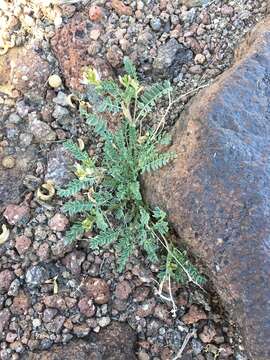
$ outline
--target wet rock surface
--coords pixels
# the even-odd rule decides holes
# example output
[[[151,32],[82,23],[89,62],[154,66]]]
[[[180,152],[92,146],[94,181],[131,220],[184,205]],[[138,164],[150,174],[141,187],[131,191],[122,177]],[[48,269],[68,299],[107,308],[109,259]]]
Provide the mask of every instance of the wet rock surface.
[[[269,166],[270,146],[269,138],[270,128],[269,98],[270,74],[270,20],[268,19],[254,30],[240,49],[235,65],[221,77],[218,81],[195,97],[188,110],[180,118],[174,130],[174,142],[172,148],[178,155],[174,163],[159,172],[148,177],[145,183],[146,198],[153,204],[158,204],[168,211],[170,220],[180,236],[193,252],[206,266],[217,290],[227,309],[241,328],[246,346],[253,358],[267,360],[270,356],[270,306],[270,268],[269,237],[270,224],[269,220],[270,170]]]

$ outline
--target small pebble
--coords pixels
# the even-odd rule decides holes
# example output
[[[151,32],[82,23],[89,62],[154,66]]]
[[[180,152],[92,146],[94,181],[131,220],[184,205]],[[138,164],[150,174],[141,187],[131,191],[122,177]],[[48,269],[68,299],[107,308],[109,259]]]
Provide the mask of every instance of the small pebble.
[[[14,157],[12,156],[7,156],[3,158],[2,163],[3,167],[7,169],[10,169],[14,167],[16,163],[16,161]]]
[[[55,74],[54,74],[50,76],[48,80],[49,85],[53,88],[57,88],[61,86],[62,85],[62,81],[59,75]]]

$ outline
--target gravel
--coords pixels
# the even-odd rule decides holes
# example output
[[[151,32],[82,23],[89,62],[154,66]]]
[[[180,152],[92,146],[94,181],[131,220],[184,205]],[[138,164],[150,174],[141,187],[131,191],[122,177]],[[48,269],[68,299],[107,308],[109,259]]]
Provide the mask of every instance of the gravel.
[[[117,74],[121,74],[123,56],[128,55],[138,67],[140,77],[146,84],[166,78],[174,84],[178,97],[212,81],[232,63],[234,49],[243,36],[265,15],[267,3],[261,0],[231,1],[184,0],[138,1],[113,2],[114,11],[109,2],[101,0],[91,6],[91,11],[81,2],[65,5],[46,6],[45,2],[18,0],[14,3],[4,0],[0,13],[0,50],[9,49],[7,55],[16,44],[23,48],[34,43],[33,59],[40,57],[47,74],[61,74],[62,87],[53,89],[45,82],[38,86],[40,90],[39,97],[14,93],[10,95],[0,87],[0,160],[10,157],[15,161],[7,163],[6,171],[16,171],[16,187],[21,189],[21,198],[16,204],[5,199],[4,218],[12,233],[5,244],[0,245],[0,359],[15,360],[28,351],[48,350],[55,344],[64,344],[75,338],[101,331],[113,321],[128,322],[137,333],[138,341],[138,359],[168,359],[178,352],[187,334],[195,328],[195,335],[185,350],[186,359],[213,359],[216,351],[224,352],[224,359],[247,360],[233,326],[219,310],[217,298],[190,286],[182,287],[172,284],[178,309],[176,318],[171,317],[172,304],[161,299],[155,288],[156,269],[152,268],[140,252],[134,253],[124,273],[120,275],[116,270],[116,254],[111,250],[91,252],[86,242],[81,240],[76,246],[65,245],[64,232],[70,221],[61,215],[62,200],[56,197],[46,203],[38,201],[36,194],[37,188],[47,180],[52,180],[56,186],[64,186],[72,177],[72,159],[60,143],[68,137],[81,138],[91,154],[97,153],[101,144],[88,130],[75,108],[71,108],[68,97],[72,90],[65,86],[66,80],[61,73],[59,64],[51,47],[50,41],[57,31],[80,12],[90,21],[88,55],[106,60]],[[166,126],[171,128],[191,96],[185,96],[179,101],[170,114]],[[5,80],[9,69],[1,70],[1,60],[0,56],[0,81]],[[34,82],[44,81],[44,74],[35,73]],[[19,85],[36,88],[29,80]],[[24,162],[33,166],[22,172]],[[28,156],[28,152],[37,154],[35,158]],[[162,105],[156,111],[162,111]]]

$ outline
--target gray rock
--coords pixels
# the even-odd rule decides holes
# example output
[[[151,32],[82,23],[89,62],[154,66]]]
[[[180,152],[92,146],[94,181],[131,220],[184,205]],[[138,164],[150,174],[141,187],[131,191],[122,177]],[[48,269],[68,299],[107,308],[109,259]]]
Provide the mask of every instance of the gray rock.
[[[151,28],[155,31],[159,31],[161,29],[162,23],[160,18],[154,18],[150,20],[150,24]]]
[[[49,279],[50,275],[47,269],[40,265],[36,265],[29,268],[26,273],[26,277],[25,277],[27,285],[30,287],[37,287],[41,285],[47,280]]]
[[[58,121],[60,121],[64,119],[64,118],[69,116],[69,111],[67,109],[60,105],[56,105],[52,114],[53,117]]]
[[[188,49],[183,45],[179,43],[176,39],[171,39],[159,48],[157,56],[154,60],[153,65],[153,69],[155,73],[168,77],[168,73],[171,77],[173,75],[177,75],[178,72],[180,72],[182,65],[189,62],[193,59],[193,55],[192,51]]]
[[[31,117],[29,121],[29,129],[35,138],[36,141],[40,143],[45,143],[53,141],[57,138],[55,133],[48,124],[40,120],[36,117]]]
[[[183,5],[187,6],[189,8],[197,7],[201,6],[205,6],[211,2],[211,0],[180,0],[180,3]]]
[[[58,95],[53,99],[53,102],[59,105],[63,106],[67,106],[68,104],[68,97],[64,92],[60,91],[56,94]]]
[[[157,205],[168,211],[169,219],[177,232],[195,256],[199,257],[206,267],[208,273],[227,310],[242,331],[246,347],[253,359],[260,360],[270,360],[270,201],[270,110],[270,18],[259,25],[239,50],[237,62],[214,84],[200,93],[193,101],[186,113],[182,115],[174,131],[174,142],[172,148],[177,154],[177,159],[167,167],[146,177],[145,197],[153,205]]]
[[[9,115],[8,122],[8,123],[17,124],[18,124],[22,121],[21,117],[17,114],[16,113],[12,113]]]
[[[46,180],[52,180],[57,186],[62,186],[72,179],[73,175],[72,170],[73,162],[70,153],[61,145],[56,145],[49,154],[46,174],[45,177]]]

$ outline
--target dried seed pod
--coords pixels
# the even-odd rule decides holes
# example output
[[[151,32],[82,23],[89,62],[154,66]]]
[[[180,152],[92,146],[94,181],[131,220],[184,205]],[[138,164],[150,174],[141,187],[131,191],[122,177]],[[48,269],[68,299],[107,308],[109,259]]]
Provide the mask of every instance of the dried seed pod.
[[[49,201],[55,194],[55,189],[54,185],[52,181],[48,180],[47,182],[43,184],[38,188],[37,193],[36,195],[39,200],[45,201]]]
[[[79,148],[81,151],[84,150],[85,146],[84,142],[81,138],[77,138],[79,139],[77,140]]]
[[[0,56],[4,55],[8,52],[9,48],[8,44],[4,44],[4,46],[1,46],[0,49]]]
[[[2,226],[2,233],[0,235],[0,245],[6,242],[9,237],[10,233],[10,231],[6,226],[4,223]]]
[[[74,108],[74,109],[78,107],[79,99],[73,94],[69,94],[67,97],[67,103],[70,107]]]

